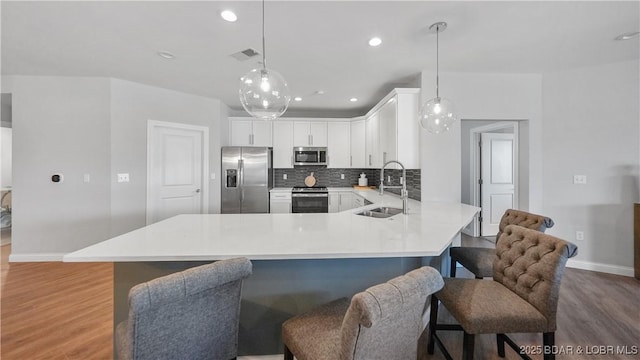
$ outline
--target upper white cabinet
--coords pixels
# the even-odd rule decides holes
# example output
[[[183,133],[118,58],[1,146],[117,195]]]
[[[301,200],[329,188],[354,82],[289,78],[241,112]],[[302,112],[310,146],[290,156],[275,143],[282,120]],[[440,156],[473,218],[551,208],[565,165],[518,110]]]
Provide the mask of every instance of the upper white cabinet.
[[[397,101],[397,97],[393,97],[379,109],[379,127],[380,131],[379,136],[379,155],[381,158],[381,164],[385,164],[388,160],[398,160],[397,153]],[[395,165],[389,168],[394,168],[398,165]]]
[[[366,135],[367,167],[374,168],[379,168],[388,161],[393,160],[399,161],[408,169],[420,169],[419,154],[419,136],[420,130],[417,119],[418,113],[419,89],[395,89],[380,102],[368,116],[366,120]],[[388,166],[392,168],[399,168],[396,164]]]
[[[366,168],[366,148],[365,138],[366,140],[365,131],[365,120],[357,120],[350,123],[350,148],[351,156],[350,167],[355,168]]]
[[[294,146],[309,147],[327,147],[327,122],[313,121],[294,121],[293,140]]]
[[[279,119],[271,122],[244,118],[230,118],[230,134],[231,146],[273,146],[274,168],[293,168],[293,147],[328,147],[328,168],[381,168],[384,163],[391,160],[400,161],[407,169],[419,169],[419,140],[420,128],[417,120],[418,114],[419,89],[395,89],[386,96],[363,117],[348,119],[294,118]],[[400,168],[394,164],[389,168]]]
[[[351,126],[349,121],[343,121],[339,122],[327,122],[327,133],[328,131],[327,141],[328,161],[327,168],[347,168],[351,167],[351,158],[350,154],[351,150],[350,141],[351,138],[350,134]]]
[[[230,119],[230,142],[232,146],[263,146],[268,147],[272,146],[272,125],[270,121],[239,119]]]
[[[380,153],[380,144],[379,140],[380,128],[379,113],[376,112],[368,116],[365,122],[365,141],[366,157],[365,159],[367,168],[380,168],[382,164]]]
[[[274,168],[293,168],[293,132],[294,126],[293,122],[285,120],[280,120],[278,121],[273,121],[273,164]]]

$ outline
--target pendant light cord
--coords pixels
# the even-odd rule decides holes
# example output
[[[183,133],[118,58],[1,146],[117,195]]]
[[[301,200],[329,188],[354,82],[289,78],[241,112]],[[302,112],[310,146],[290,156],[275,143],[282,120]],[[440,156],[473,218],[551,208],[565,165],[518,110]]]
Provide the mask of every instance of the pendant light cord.
[[[262,3],[262,37],[263,63],[263,69],[266,69],[266,59],[265,40],[265,0],[263,0]]]
[[[436,27],[436,67],[437,71],[436,76],[436,98],[439,98],[439,33],[440,27],[438,24]]]

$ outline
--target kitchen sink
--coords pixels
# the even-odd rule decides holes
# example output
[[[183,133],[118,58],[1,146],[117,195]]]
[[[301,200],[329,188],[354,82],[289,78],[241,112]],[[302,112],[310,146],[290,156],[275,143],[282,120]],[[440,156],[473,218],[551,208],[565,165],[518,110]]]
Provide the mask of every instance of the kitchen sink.
[[[371,209],[370,211],[378,213],[386,214],[390,214],[391,216],[402,213],[402,209],[389,207],[378,207],[380,208]]]
[[[370,210],[366,210],[356,213],[356,215],[364,216],[368,217],[377,218],[388,218],[397,214],[402,213],[402,209],[393,208],[387,207],[381,207],[379,208],[375,208]]]

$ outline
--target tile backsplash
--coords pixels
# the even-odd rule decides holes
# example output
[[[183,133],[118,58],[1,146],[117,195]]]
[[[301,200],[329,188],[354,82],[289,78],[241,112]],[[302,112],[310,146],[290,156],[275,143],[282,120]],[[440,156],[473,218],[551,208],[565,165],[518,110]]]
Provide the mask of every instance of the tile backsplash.
[[[358,179],[361,173],[365,173],[368,180],[368,185],[377,187],[380,181],[379,177],[380,173],[380,169],[339,169],[322,167],[307,166],[290,169],[274,169],[275,175],[275,187],[283,187],[304,186],[304,179],[313,171],[317,186],[336,187],[349,187],[358,184]],[[407,189],[409,193],[409,197],[419,201],[421,197],[420,173],[420,169],[407,169]],[[391,184],[395,185],[399,184],[399,179],[402,173],[402,170],[385,169],[385,177],[391,176]],[[399,194],[399,189],[388,189],[387,191]],[[287,180],[283,179],[283,174],[287,174]],[[340,179],[342,174],[344,174],[344,179]]]

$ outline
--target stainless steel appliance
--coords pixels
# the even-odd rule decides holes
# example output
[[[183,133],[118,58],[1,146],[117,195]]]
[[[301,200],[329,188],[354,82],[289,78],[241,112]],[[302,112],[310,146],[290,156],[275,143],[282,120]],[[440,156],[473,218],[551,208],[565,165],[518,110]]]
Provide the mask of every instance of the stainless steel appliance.
[[[327,155],[327,147],[294,147],[293,150],[294,165],[327,165],[326,155]]]
[[[292,213],[328,213],[328,189],[325,187],[293,187],[292,192]]]
[[[222,163],[221,170],[223,178],[222,183],[221,198],[222,202],[221,213],[269,213],[269,191],[273,186],[273,175],[272,148],[262,147],[222,147]]]

